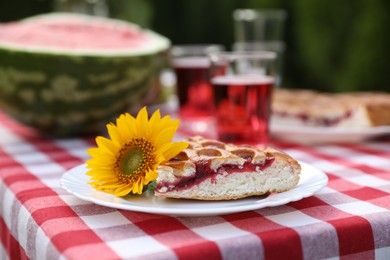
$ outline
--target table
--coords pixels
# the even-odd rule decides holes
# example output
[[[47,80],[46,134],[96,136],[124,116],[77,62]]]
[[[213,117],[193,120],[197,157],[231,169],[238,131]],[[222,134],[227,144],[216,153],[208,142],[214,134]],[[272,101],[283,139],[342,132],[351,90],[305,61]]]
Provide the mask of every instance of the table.
[[[272,145],[285,151],[297,159],[326,172],[329,178],[328,185],[313,196],[281,206],[221,216],[191,217],[173,217],[113,209],[93,204],[79,199],[63,190],[59,185],[59,181],[64,172],[84,162],[88,158],[85,149],[94,145],[94,137],[65,139],[45,138],[1,113],[0,115],[0,259],[163,259],[321,259],[325,258],[378,259],[390,259],[390,138],[358,144],[334,144],[307,146],[274,140]]]

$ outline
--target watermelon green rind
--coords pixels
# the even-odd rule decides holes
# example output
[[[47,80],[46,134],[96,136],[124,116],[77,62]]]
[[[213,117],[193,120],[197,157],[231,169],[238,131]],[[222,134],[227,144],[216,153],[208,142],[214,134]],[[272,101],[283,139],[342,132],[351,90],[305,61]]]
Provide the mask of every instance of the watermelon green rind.
[[[100,62],[98,58],[86,57],[79,66],[64,57],[58,60],[58,56],[32,55],[25,63],[17,64],[19,60],[18,55],[6,55],[0,48],[0,60],[4,60],[7,66],[0,65],[0,106],[10,114],[25,123],[54,134],[58,133],[62,135],[75,134],[82,132],[89,132],[95,130],[94,125],[89,128],[85,126],[91,122],[97,121],[103,125],[117,115],[125,111],[132,105],[138,105],[154,84],[159,70],[153,71],[155,57],[147,56],[138,57],[132,60],[124,59],[121,64],[117,58],[114,62],[103,63],[99,66]],[[105,69],[108,65],[117,68],[114,72],[107,72]],[[88,67],[93,69],[89,74]],[[61,80],[66,83],[54,82]],[[58,70],[57,66],[63,67]],[[24,74],[28,76],[17,76]],[[26,59],[26,54],[22,55]],[[131,72],[136,72],[134,76]],[[60,86],[56,88],[56,84]]]
[[[159,86],[159,74],[166,57],[163,53],[170,47],[159,42],[167,42],[163,36],[156,40],[156,46],[137,50],[132,54],[129,50],[108,54],[104,51],[95,53],[89,52],[73,52],[58,50],[43,50],[24,48],[0,44],[0,108],[20,121],[52,135],[60,135],[64,136],[90,133],[103,128],[105,124],[111,121],[121,113],[128,111],[132,108],[142,105],[145,96]],[[149,48],[149,54],[145,50]],[[160,37],[155,33],[155,37]]]

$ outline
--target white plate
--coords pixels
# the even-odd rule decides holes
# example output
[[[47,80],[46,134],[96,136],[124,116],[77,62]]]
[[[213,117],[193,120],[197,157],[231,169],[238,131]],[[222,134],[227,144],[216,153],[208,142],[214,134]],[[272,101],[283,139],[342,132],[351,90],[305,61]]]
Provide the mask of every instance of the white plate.
[[[66,172],[62,177],[60,183],[62,188],[81,199],[100,205],[120,209],[142,212],[178,216],[204,216],[219,215],[254,210],[262,208],[282,205],[308,197],[326,186],[328,179],[325,173],[305,163],[301,162],[302,170],[301,177],[297,186],[293,189],[285,192],[272,194],[268,196],[256,196],[238,200],[224,201],[204,201],[173,199],[165,199],[156,197],[151,194],[147,194],[132,196],[118,197],[104,192],[98,191],[93,188],[88,184],[89,178],[86,174],[87,169],[85,164],[80,165]]]
[[[320,127],[286,126],[275,125],[271,125],[271,135],[279,139],[295,142],[308,144],[325,143],[353,143],[360,142],[371,139],[376,138],[387,135],[390,135],[390,126],[382,126],[367,128],[354,129],[342,128]]]

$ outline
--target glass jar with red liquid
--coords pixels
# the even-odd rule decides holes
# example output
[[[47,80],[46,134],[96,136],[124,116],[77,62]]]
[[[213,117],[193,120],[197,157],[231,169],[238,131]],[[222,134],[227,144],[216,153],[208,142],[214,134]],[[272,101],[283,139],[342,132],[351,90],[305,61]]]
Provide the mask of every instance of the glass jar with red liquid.
[[[270,108],[272,91],[275,81],[275,65],[276,53],[272,52],[220,52],[209,55],[211,63],[210,72],[213,94],[213,105],[217,136],[221,141],[242,144],[260,145],[264,146],[268,144]]]

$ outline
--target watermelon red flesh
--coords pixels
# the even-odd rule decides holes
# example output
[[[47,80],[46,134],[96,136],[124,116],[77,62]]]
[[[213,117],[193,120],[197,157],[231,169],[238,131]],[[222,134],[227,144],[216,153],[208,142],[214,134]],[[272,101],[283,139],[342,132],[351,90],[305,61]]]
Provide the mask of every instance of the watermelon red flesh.
[[[66,42],[64,46],[30,45],[33,38],[38,42],[34,35],[23,38],[17,37],[20,41],[12,43],[7,37],[3,38],[0,32],[0,107],[11,115],[23,122],[51,134],[64,135],[74,135],[90,132],[102,127],[121,113],[125,112],[136,106],[142,105],[143,97],[159,85],[157,80],[165,58],[162,54],[169,46],[169,42],[163,37],[154,34],[138,31],[131,37],[135,39],[140,36],[131,47],[120,48],[120,41],[118,37],[106,41],[106,46],[114,39],[113,44],[104,48],[98,43],[93,48],[87,49],[86,45],[78,45],[77,49],[70,49]],[[76,35],[86,28],[84,23],[78,29],[73,19],[69,27],[65,25],[67,20],[59,16],[54,19],[64,29],[60,34],[65,38],[75,38],[70,28],[74,28]],[[91,35],[82,37],[99,42],[98,37],[106,38],[99,33],[106,30],[104,26],[101,32],[98,28],[89,31]],[[16,24],[6,24],[7,30],[11,30]],[[127,31],[122,24],[117,32]],[[144,39],[149,39],[137,49],[136,44],[140,44]],[[101,20],[96,25],[93,21],[91,27],[100,26]],[[28,19],[36,24],[39,19]],[[61,24],[57,20],[66,21]],[[97,33],[96,38],[91,32]]]
[[[149,54],[164,51],[170,46],[170,41],[164,37],[149,30],[143,29],[134,24],[118,20],[90,16],[77,14],[63,13],[52,13],[37,16],[15,22],[0,24],[0,47],[23,49],[30,51],[45,51],[71,54],[72,55],[94,55],[98,56],[111,55],[128,56],[144,54]]]
[[[93,49],[100,50],[136,48],[145,44],[149,43],[152,39],[146,35],[137,31],[132,28],[120,28],[103,24],[104,26],[93,24],[85,24],[83,25],[61,21],[55,21],[51,23],[35,22],[37,23],[10,23],[0,27],[0,39],[2,41],[17,45],[27,45],[30,47],[45,47],[67,49],[75,50],[80,49]]]

